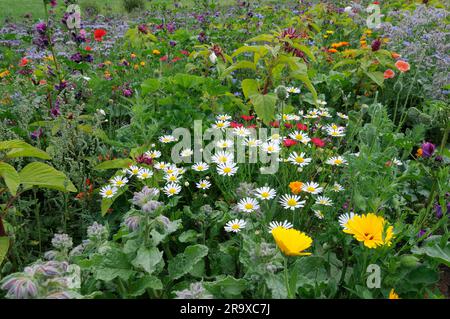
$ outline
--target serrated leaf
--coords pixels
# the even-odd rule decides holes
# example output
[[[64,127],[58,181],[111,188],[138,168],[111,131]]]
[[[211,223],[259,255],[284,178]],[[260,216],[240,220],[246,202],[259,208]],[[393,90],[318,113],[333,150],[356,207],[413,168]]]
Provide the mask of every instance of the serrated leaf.
[[[20,183],[20,179],[19,175],[13,166],[3,162],[0,162],[0,176],[4,179],[5,183],[8,188],[10,193],[14,196],[16,195],[18,187],[19,187]]]
[[[19,172],[20,182],[24,187],[25,189],[30,188],[34,186],[51,189],[63,191],[73,192],[77,192],[77,189],[75,187],[65,174],[59,171],[52,167],[47,164],[39,162],[34,162],[27,165]]]

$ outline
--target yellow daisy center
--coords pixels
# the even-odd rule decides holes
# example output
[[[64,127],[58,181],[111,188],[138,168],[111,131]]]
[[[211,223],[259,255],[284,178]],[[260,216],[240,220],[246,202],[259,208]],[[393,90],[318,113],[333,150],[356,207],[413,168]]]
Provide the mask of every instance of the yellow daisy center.
[[[294,199],[292,198],[287,201],[288,206],[295,206],[297,205],[297,201]]]
[[[239,224],[234,224],[230,227],[235,230],[236,230],[240,228]]]
[[[245,209],[249,209],[247,210],[252,209],[253,209],[253,204],[249,203],[247,203],[244,205]]]
[[[231,168],[230,167],[226,167],[223,169],[224,173],[230,173],[231,172]]]

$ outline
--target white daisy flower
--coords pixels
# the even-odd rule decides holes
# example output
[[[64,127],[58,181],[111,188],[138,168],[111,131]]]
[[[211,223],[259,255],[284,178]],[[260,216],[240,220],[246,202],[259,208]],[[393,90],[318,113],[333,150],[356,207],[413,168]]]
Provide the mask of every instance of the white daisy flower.
[[[241,211],[249,213],[259,209],[260,208],[259,204],[255,199],[248,197],[241,199],[238,203],[238,209]]]
[[[323,219],[324,217],[323,213],[319,210],[314,210],[314,215],[319,219]]]
[[[164,176],[164,180],[168,183],[179,183],[181,177],[178,173],[175,173],[171,174],[167,174]]]
[[[317,104],[322,105],[327,105],[327,102],[323,100],[319,99],[316,100]]]
[[[328,206],[332,206],[333,203],[331,199],[325,196],[318,196],[316,200],[315,204],[320,205]]]
[[[273,221],[269,223],[269,233],[272,233],[273,230],[278,227],[283,227],[281,228],[288,229],[293,228],[293,224],[286,220],[282,222],[277,221]]]
[[[263,143],[259,140],[254,138],[245,138],[242,143],[244,146],[253,147],[257,147],[261,145]]]
[[[150,178],[152,175],[153,177],[153,172],[146,168],[141,168],[138,173],[137,176],[137,178],[142,180]]]
[[[212,127],[215,129],[219,129],[223,130],[230,126],[230,122],[228,121],[223,121],[219,120],[214,123]]]
[[[319,113],[319,114],[321,117],[325,117],[329,118],[332,117],[328,110],[321,110]]]
[[[230,115],[226,114],[219,114],[221,115],[217,115],[216,118],[219,121],[227,121],[231,119],[232,117]]]
[[[323,190],[323,188],[318,186],[320,185],[319,184],[314,182],[308,182],[304,184],[303,183],[302,190],[304,191],[313,194],[318,194],[322,192]]]
[[[268,141],[271,141],[275,143],[280,143],[281,141],[281,135],[277,133],[275,133],[271,135],[268,139]]]
[[[109,185],[105,186],[100,189],[100,195],[104,198],[112,198],[116,194],[118,189],[116,187]]]
[[[224,163],[218,164],[217,169],[218,174],[222,176],[233,176],[237,172],[238,168],[235,163],[231,162],[226,162],[228,163]]]
[[[179,194],[181,190],[181,186],[175,183],[170,183],[165,186],[164,185],[163,191],[167,196],[171,197],[171,196]]]
[[[230,152],[226,151],[219,151],[213,155],[211,159],[213,163],[218,164],[223,164],[233,162],[234,156],[234,154]]]
[[[304,144],[307,144],[311,140],[307,134],[300,131],[295,131],[289,135],[291,138]]]
[[[289,93],[294,94],[298,94],[300,93],[300,89],[295,87],[286,87],[286,91]]]
[[[331,191],[338,192],[343,191],[344,189],[341,185],[335,182],[331,189],[333,190]]]
[[[340,112],[337,112],[337,116],[343,119],[348,120],[348,116],[347,115]]]
[[[174,174],[178,173],[179,169],[177,168],[175,164],[171,164],[169,165],[168,165],[163,169],[166,174],[171,175],[169,174]]]
[[[234,144],[234,142],[230,140],[218,140],[220,141],[216,142],[216,147],[218,147],[224,149],[232,147]]]
[[[159,162],[155,163],[153,167],[156,169],[160,170],[164,170],[169,164],[165,162]]]
[[[278,118],[282,119],[281,118],[285,121],[292,121],[297,119],[298,118],[297,115],[293,114],[281,114],[283,115],[278,115]]]
[[[187,149],[183,149],[180,154],[181,157],[189,157],[189,156],[193,155],[193,153],[192,149],[188,148]]]
[[[334,166],[346,165],[348,164],[346,160],[341,156],[335,156],[337,157],[332,157],[327,160],[326,163],[327,164]]]
[[[149,157],[153,159],[158,158],[161,156],[161,152],[157,150],[153,150],[145,152],[145,154],[148,158]]]
[[[209,169],[209,165],[208,164],[203,162],[198,162],[200,163],[195,163],[192,167],[193,170],[199,172],[205,171]]]
[[[234,134],[240,137],[245,137],[251,135],[251,131],[248,129],[244,127],[235,127],[233,131]]]
[[[306,201],[304,199],[302,202],[300,197],[296,195],[291,195],[287,194],[282,196],[279,202],[285,209],[296,210],[294,209],[304,207],[304,205]]]
[[[234,232],[236,233],[240,231],[246,227],[246,223],[244,220],[240,219],[235,219],[226,223],[226,224],[224,227],[225,231],[230,232]]]
[[[205,180],[200,180],[197,184],[196,182],[196,187],[203,190],[209,189],[211,187],[211,183],[209,181]]]
[[[266,142],[262,144],[261,147],[263,151],[269,154],[276,153],[277,153],[280,151],[280,147],[278,143],[270,142]]]
[[[303,167],[307,165],[311,162],[311,158],[305,158],[305,153],[303,152],[299,154],[296,153],[298,152],[294,152],[290,154],[288,158],[288,161],[295,165],[297,165],[301,167]]]
[[[345,213],[340,215],[338,218],[339,223],[342,228],[347,229],[345,225],[346,225],[349,220],[353,218],[356,214],[355,214],[352,212],[348,213]]]
[[[273,199],[276,195],[276,191],[273,189],[269,187],[262,187],[255,189],[255,196],[262,200],[268,200]]]
[[[170,143],[176,141],[175,137],[171,135],[164,135],[159,138],[159,141],[162,143]]]
[[[131,176],[137,175],[139,173],[140,169],[138,166],[132,165],[132,167],[131,165],[127,171],[127,173]]]
[[[129,180],[126,177],[122,176],[117,176],[113,178],[112,178],[110,182],[115,187],[119,187],[119,188],[123,187],[127,184]]]

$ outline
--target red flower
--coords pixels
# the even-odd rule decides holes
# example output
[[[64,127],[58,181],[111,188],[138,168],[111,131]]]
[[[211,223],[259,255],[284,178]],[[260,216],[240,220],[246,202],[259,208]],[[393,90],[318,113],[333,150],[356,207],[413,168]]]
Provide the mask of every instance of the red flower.
[[[293,124],[289,123],[284,123],[284,126],[289,129],[293,127]]]
[[[250,125],[245,128],[250,129],[256,128],[256,124],[251,124],[253,125]]]
[[[162,57],[158,60],[163,61],[167,61],[168,60],[168,56],[166,55]]]
[[[185,50],[180,50],[180,53],[187,56],[188,54],[189,56],[189,52]]]
[[[104,36],[107,34],[106,30],[102,29],[96,29],[94,32],[94,38],[95,40],[100,42],[102,41]]]
[[[387,69],[384,73],[384,79],[394,78],[393,77],[395,76],[395,72],[391,69]]]
[[[311,140],[316,146],[320,148],[325,146],[326,142],[319,138],[311,138]]]
[[[283,141],[283,145],[286,147],[290,147],[295,145],[298,143],[295,140],[291,139],[284,139]]]
[[[90,46],[86,46],[85,49],[87,51],[92,51],[92,48]]]
[[[251,115],[241,115],[241,118],[246,121],[250,121],[250,120],[254,119],[255,116]]]
[[[274,122],[270,122],[269,125],[275,128],[279,128],[279,122],[277,121],[272,121]]]
[[[303,131],[307,131],[308,129],[307,125],[301,123],[297,123],[296,125],[298,129]]]
[[[410,66],[408,62],[402,60],[398,60],[395,64],[396,68],[401,72],[403,73],[408,71],[410,70]]]
[[[175,63],[176,62],[182,59],[180,58],[182,57],[176,57],[172,59],[171,62]]]
[[[244,125],[235,121],[232,121],[230,124],[231,127],[234,128],[238,128],[243,126]]]
[[[25,57],[23,58],[22,58],[19,64],[20,67],[25,67],[28,63],[29,62]]]

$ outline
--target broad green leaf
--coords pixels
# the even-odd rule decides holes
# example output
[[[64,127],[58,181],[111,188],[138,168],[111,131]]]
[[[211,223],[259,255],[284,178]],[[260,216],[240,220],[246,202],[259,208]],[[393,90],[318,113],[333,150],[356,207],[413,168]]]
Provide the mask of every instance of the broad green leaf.
[[[145,270],[148,274],[152,274],[157,268],[156,266],[163,260],[163,253],[159,251],[157,247],[148,248],[144,247],[140,247],[140,249],[138,250],[136,258],[132,262],[133,266]]]
[[[246,46],[241,46],[241,47],[235,50],[231,56],[234,57],[238,55],[243,53],[252,52],[257,54],[261,57],[265,56],[268,52],[268,49],[264,46],[248,46],[244,45]]]
[[[447,242],[445,246],[446,247],[440,247],[437,242],[432,244],[434,245],[429,245],[421,247],[415,247],[411,250],[414,254],[421,255],[426,255],[444,264],[448,267],[450,267],[450,243]]]
[[[365,72],[366,75],[379,86],[382,86],[384,81],[384,75],[383,73],[379,71],[374,71],[376,72]]]
[[[3,261],[7,254],[9,247],[9,237],[3,236],[5,237],[0,237],[0,265],[1,265]]]
[[[98,280],[102,280],[107,282],[112,280],[118,277],[123,280],[127,281],[137,272],[134,271],[132,266],[129,262],[126,254],[115,248],[112,248],[103,255],[96,254],[89,262],[93,268],[93,272],[94,278]]]
[[[184,251],[184,252],[179,254],[175,257],[169,261],[168,270],[170,278],[177,279],[188,273],[192,271],[193,267],[208,254],[208,247],[203,245],[198,244],[196,245],[188,246]]]
[[[222,74],[223,77],[227,75],[236,70],[241,69],[249,69],[256,70],[256,66],[253,62],[247,61],[241,61],[237,62],[226,69],[224,71]]]
[[[256,80],[252,79],[244,79],[241,84],[244,95],[247,99],[251,97],[250,96],[258,93],[258,83]]]
[[[263,34],[252,38],[246,41],[247,43],[256,42],[272,42],[274,38],[274,36],[269,34]]]
[[[340,61],[333,66],[333,69],[336,69],[343,66],[348,65],[352,65],[357,64],[357,61],[352,59],[346,59],[341,61]]]
[[[316,60],[315,56],[313,54],[307,46],[296,43],[293,43],[292,46],[297,49],[298,49],[306,54],[310,59],[310,60],[315,62]]]
[[[247,284],[246,280],[242,279],[237,279],[231,276],[227,276],[214,282],[204,282],[203,284],[205,288],[217,298],[237,298],[242,297],[242,292],[247,289]]]
[[[4,141],[0,142],[0,150],[11,149],[6,155],[7,158],[26,157],[34,157],[44,159],[51,159],[51,157],[45,152],[27,143],[20,140],[11,140],[9,141]]]
[[[265,279],[267,286],[271,292],[272,294],[272,298],[275,299],[286,299],[287,297],[287,291],[285,282],[284,277],[285,276],[281,275],[269,274],[271,275],[265,277]]]
[[[251,101],[254,107],[255,111],[259,118],[261,118],[264,123],[267,124],[274,119],[275,113],[275,107],[277,99],[276,94],[270,93],[265,95],[257,93],[250,96]]]
[[[160,279],[155,276],[151,275],[147,275],[143,277],[138,279],[130,284],[130,287],[129,292],[130,296],[137,297],[143,295],[147,289],[151,289],[160,290],[164,287]]]
[[[52,167],[47,164],[39,162],[34,162],[27,165],[19,172],[20,182],[24,187],[26,189],[30,188],[34,186],[51,189],[58,190],[66,192],[77,192],[77,189],[75,187],[65,174],[59,171]]]
[[[427,266],[419,266],[419,267],[413,270],[407,275],[406,280],[414,284],[432,284],[438,281],[439,280],[439,276],[438,272],[426,267]]]
[[[149,93],[153,93],[157,91],[160,87],[160,80],[152,78],[151,78],[142,82],[141,86],[142,90],[142,93],[144,96],[148,94]]]
[[[19,187],[20,183],[20,179],[19,175],[13,166],[3,162],[0,162],[0,176],[4,178],[5,183],[8,188],[10,193],[14,196],[16,195],[18,187]]]
[[[112,160],[106,161],[99,163],[101,164],[96,165],[94,169],[97,170],[117,169],[122,168],[127,168],[133,161],[130,159],[116,159]]]

